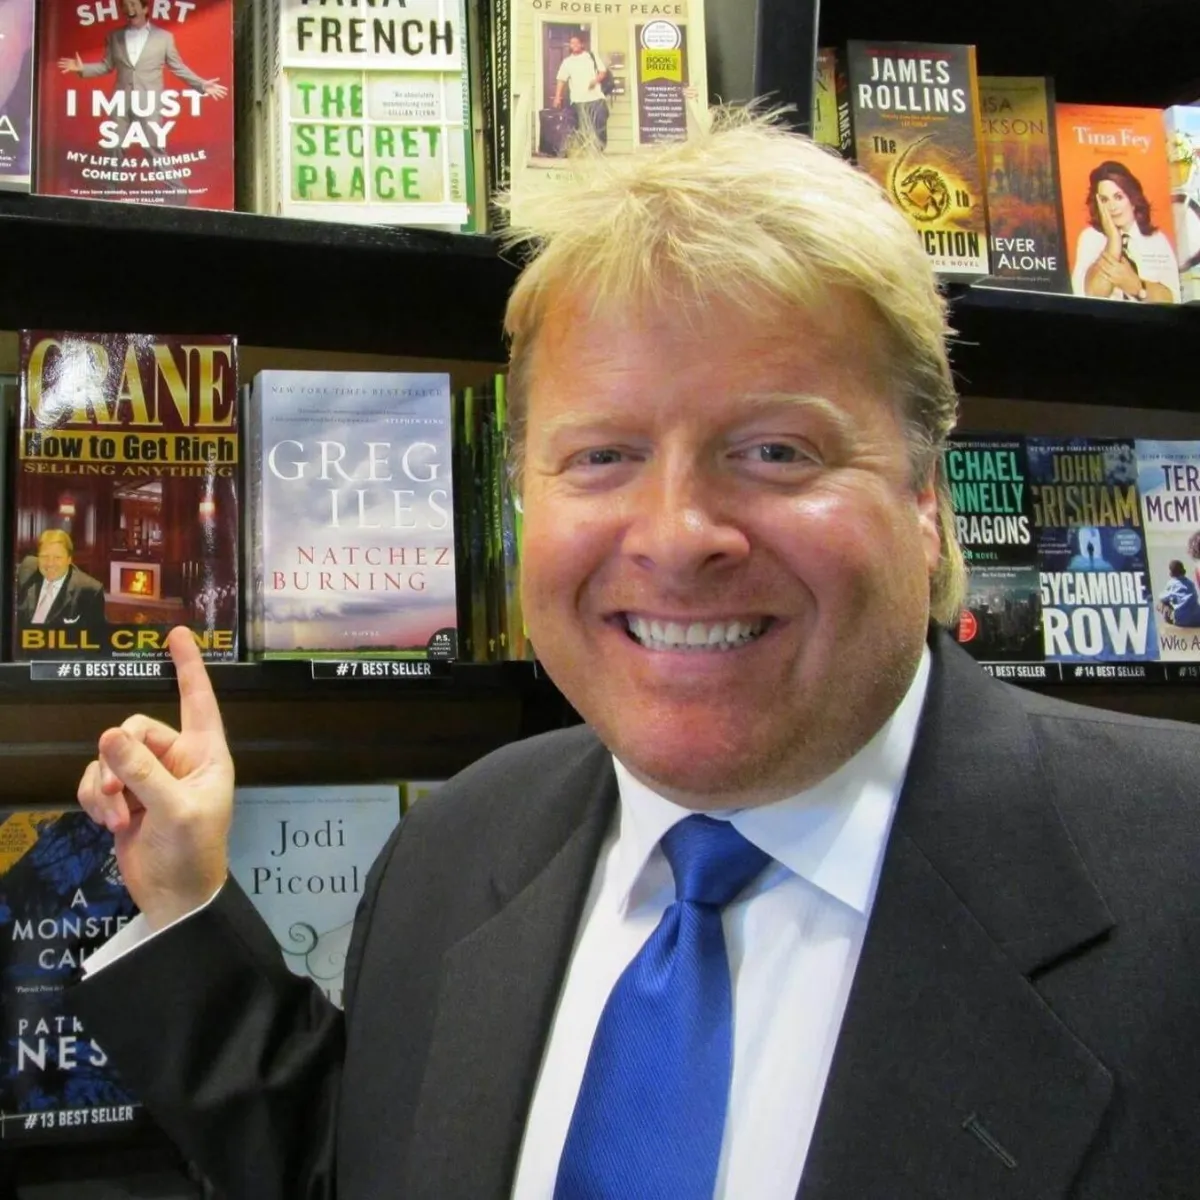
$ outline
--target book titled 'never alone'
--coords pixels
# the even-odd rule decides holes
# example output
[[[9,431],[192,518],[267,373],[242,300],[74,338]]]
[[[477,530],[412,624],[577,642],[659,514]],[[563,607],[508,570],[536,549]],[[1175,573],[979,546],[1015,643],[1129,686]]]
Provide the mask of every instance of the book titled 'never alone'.
[[[10,580],[14,660],[165,658],[165,636],[174,625],[190,626],[203,655],[210,661],[236,661],[238,649],[238,543],[236,346],[229,336],[169,336],[22,331],[20,396],[11,544],[14,558]]]

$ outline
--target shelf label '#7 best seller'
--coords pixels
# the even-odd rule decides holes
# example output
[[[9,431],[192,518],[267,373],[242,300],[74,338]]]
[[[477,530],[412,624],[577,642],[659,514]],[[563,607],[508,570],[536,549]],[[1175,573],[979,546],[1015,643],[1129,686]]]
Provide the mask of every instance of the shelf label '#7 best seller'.
[[[314,680],[334,679],[347,681],[370,679],[422,679],[429,680],[450,677],[450,663],[424,660],[382,659],[353,659],[349,660],[317,659],[311,661],[311,673]]]

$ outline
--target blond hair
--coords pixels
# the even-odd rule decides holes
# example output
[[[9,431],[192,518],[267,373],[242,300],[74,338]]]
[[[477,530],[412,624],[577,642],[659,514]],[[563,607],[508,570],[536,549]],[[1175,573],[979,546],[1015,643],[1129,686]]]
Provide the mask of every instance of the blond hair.
[[[931,617],[945,626],[957,620],[965,592],[965,569],[957,541],[941,453],[956,421],[957,401],[947,354],[947,307],[917,236],[874,180],[779,122],[784,110],[720,106],[690,139],[625,156],[603,155],[581,142],[570,156],[575,181],[570,190],[521,198],[521,221],[505,230],[505,245],[532,253],[508,301],[504,327],[510,339],[509,396],[513,469],[519,478],[530,369],[536,337],[551,306],[586,277],[596,309],[613,304],[709,303],[715,297],[761,314],[765,301],[815,309],[831,285],[863,297],[879,318],[886,344],[886,375],[908,442],[913,486],[922,486],[933,476],[937,491],[942,556],[930,584]],[[511,214],[512,196],[497,201]]]
[[[65,530],[51,528],[43,531],[38,537],[37,548],[39,554],[46,545],[61,544],[69,557],[73,557],[73,540]]]

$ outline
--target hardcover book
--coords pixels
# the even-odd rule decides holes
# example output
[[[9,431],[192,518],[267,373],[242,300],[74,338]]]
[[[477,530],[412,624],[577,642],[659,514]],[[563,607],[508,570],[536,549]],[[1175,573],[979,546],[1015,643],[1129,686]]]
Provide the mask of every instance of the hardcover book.
[[[1038,536],[1045,658],[1057,662],[1144,662],[1157,660],[1156,633],[1138,488],[1138,470],[1133,441],[1123,439],[1029,437],[1026,445]]]
[[[248,533],[255,562],[250,566],[251,656],[270,658],[352,657],[456,658],[457,636],[449,375],[437,373],[263,371],[254,380],[248,439],[256,455]]]
[[[1200,106],[1173,106],[1165,111],[1164,118],[1168,144],[1168,166],[1177,257],[1181,281],[1181,298],[1185,301],[1200,301]]]
[[[33,56],[35,14],[34,0],[8,0],[0,5],[0,190],[27,192],[31,186],[31,159],[33,128]]]
[[[1056,105],[1056,119],[1061,191],[1073,294],[1121,301],[1179,303],[1180,281],[1175,244],[1163,114],[1159,109],[1067,104]]]
[[[10,586],[14,660],[166,658],[165,635],[175,625],[189,625],[206,660],[235,662],[238,652],[238,431],[235,340],[227,336],[171,336],[22,331],[20,341],[21,386],[11,538],[13,565]]]
[[[214,209],[234,208],[233,0],[99,0],[82,4],[72,0],[41,0],[38,34],[38,117],[36,189],[40,194],[97,198]]]
[[[1046,77],[981,77],[980,84],[992,276],[1017,289],[1062,293],[1070,290],[1063,236],[1055,143],[1053,83]]]
[[[1158,656],[1163,661],[1200,661],[1200,517],[1200,441],[1165,441],[1140,439],[1135,442],[1138,468],[1138,481],[1147,547],[1149,574],[1155,604]]]
[[[505,159],[511,184],[513,221],[520,224],[523,201],[536,194],[553,194],[572,177],[567,153],[576,138],[588,139],[607,155],[632,154],[644,146],[687,139],[707,121],[708,88],[703,0],[680,0],[658,5],[624,3],[576,4],[538,0],[500,0],[495,25],[507,41],[507,90],[497,97],[498,119],[508,133]]]
[[[982,167],[979,86],[973,45],[851,41],[847,44],[845,93],[840,103],[847,143],[842,150],[880,183],[916,231],[935,269],[944,276],[958,278],[989,274],[986,192]]]
[[[957,631],[958,641],[978,660],[988,662],[1037,662],[1043,659],[1038,551],[1033,519],[1033,501],[1027,473],[1024,439],[1006,435],[961,435],[951,438],[942,460],[951,491],[957,539],[968,567],[968,593]]]
[[[290,971],[312,979],[337,1006],[342,1004],[343,973],[355,915],[368,872],[400,818],[401,802],[398,784],[237,788],[229,843],[230,871],[276,936]]]
[[[68,986],[76,982],[86,957],[123,927],[137,911],[120,877],[110,833],[80,810],[15,808],[0,807],[0,1011],[4,1032],[0,1053],[0,1137],[4,1142],[51,1141],[112,1137],[114,1132],[132,1130],[144,1121],[143,1108],[116,1076],[102,1047],[89,1036],[72,1009]]]
[[[259,93],[265,116],[251,153],[267,162],[265,211],[290,216],[366,224],[401,224],[470,232],[481,227],[476,209],[468,31],[464,0],[277,0],[265,13],[267,45],[260,59]]]

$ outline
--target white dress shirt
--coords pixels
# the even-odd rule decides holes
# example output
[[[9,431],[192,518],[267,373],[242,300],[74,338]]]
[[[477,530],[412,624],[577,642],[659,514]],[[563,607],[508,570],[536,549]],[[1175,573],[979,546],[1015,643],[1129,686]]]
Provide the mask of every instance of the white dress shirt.
[[[130,63],[136,66],[141,53],[145,46],[149,36],[150,26],[148,22],[139,28],[127,27],[125,31],[125,47]]]
[[[894,714],[858,754],[816,787],[769,806],[709,814],[727,820],[775,861],[722,913],[733,988],[733,1060],[729,1105],[714,1200],[795,1200],[869,919],[895,809],[907,770],[928,683],[930,656],[925,648],[912,684]],[[691,813],[651,791],[614,759],[620,798],[617,817],[600,853],[536,1083],[514,1181],[513,1200],[549,1200],[594,1033],[611,988],[675,899],[671,870],[658,844],[663,834]],[[153,935],[140,914],[87,959],[83,975],[94,974]]]
[[[856,756],[815,788],[772,805],[710,815],[729,819],[743,835],[775,860],[722,914],[733,985],[733,1059],[729,1106],[717,1177],[716,1200],[795,1200],[868,922],[894,812],[912,750],[928,680],[929,653],[926,649],[912,684],[894,715]],[[676,897],[670,868],[658,844],[664,833],[691,813],[651,791],[615,762],[621,801],[613,830],[602,848],[536,1083],[515,1178],[512,1200],[549,1200],[592,1041],[605,1002],[617,980]]]

